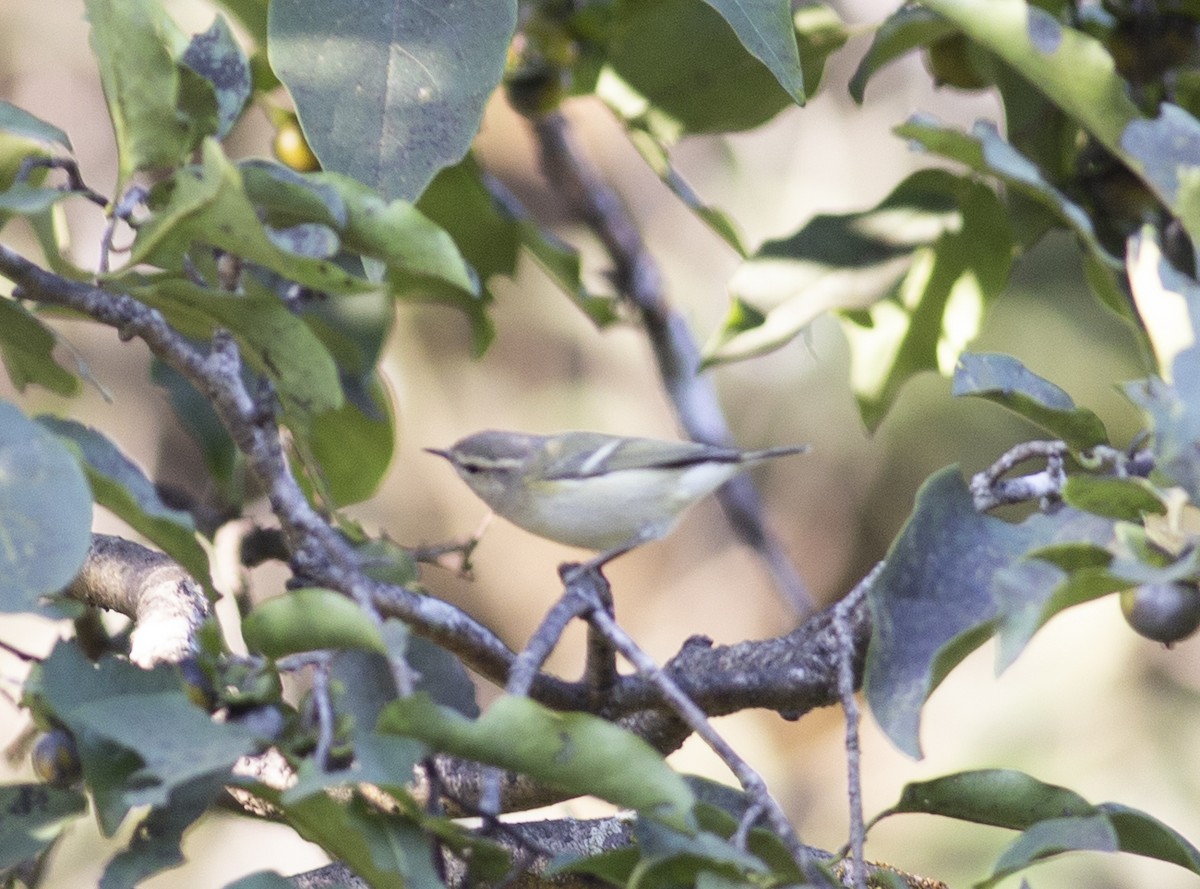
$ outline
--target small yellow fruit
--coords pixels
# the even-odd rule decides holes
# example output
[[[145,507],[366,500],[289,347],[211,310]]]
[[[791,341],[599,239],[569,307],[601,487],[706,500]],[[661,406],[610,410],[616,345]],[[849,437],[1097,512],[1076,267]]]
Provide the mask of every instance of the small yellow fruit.
[[[295,117],[291,117],[277,129],[273,147],[275,154],[280,161],[297,172],[313,172],[321,169],[320,162],[311,149]]]

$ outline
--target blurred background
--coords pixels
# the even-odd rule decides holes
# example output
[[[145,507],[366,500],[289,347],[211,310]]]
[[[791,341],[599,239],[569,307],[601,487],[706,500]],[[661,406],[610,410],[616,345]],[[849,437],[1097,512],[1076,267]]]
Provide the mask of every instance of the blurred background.
[[[1128,631],[1112,598],[1070,611],[1047,626],[1013,667],[997,679],[990,644],[968,659],[934,695],[923,720],[924,761],[914,763],[895,751],[865,717],[863,766],[867,816],[893,803],[905,782],[969,768],[1012,767],[1069,787],[1095,802],[1114,800],[1145,810],[1200,842],[1200,784],[1186,754],[1198,737],[1196,642],[1167,652]],[[385,364],[400,436],[391,472],[376,497],[352,511],[366,526],[407,544],[428,544],[469,535],[485,511],[447,466],[421,451],[488,427],[544,432],[573,428],[662,437],[679,435],[644,337],[631,325],[597,331],[531,261],[514,280],[494,282],[496,341],[483,359],[470,359],[467,325],[453,310],[402,307]],[[811,441],[812,454],[763,467],[756,475],[771,522],[818,602],[834,602],[881,558],[908,515],[915,492],[929,473],[954,462],[971,474],[1035,431],[993,405],[950,399],[948,381],[927,374],[911,382],[880,430],[868,437],[847,384],[848,352],[839,324],[825,317],[803,338],[768,356],[711,371],[735,434],[744,447]],[[833,55],[819,95],[752,133],[686,140],[673,157],[698,194],[736,219],[750,245],[794,231],[816,212],[841,212],[872,207],[910,170],[929,163],[890,131],[918,108],[963,125],[998,112],[989,95],[935,89],[915,54],[874,77],[863,107],[854,106],[845,85],[870,40],[864,34]],[[786,633],[795,619],[752,554],[734,541],[717,505],[705,502],[670,537],[624,557],[610,569],[619,620],[658,659],[667,659],[694,633],[726,643]],[[1119,444],[1136,434],[1140,420],[1112,383],[1139,376],[1130,337],[1085,291],[1072,244],[1050,239],[1023,259],[972,349],[1010,352],[1102,416]],[[79,1],[5,0],[0,6],[0,97],[67,130],[89,185],[110,194],[116,175],[116,154]],[[598,103],[575,99],[564,108],[586,150],[623,196],[665,274],[669,296],[702,343],[724,315],[736,255],[675,200],[625,141],[621,129]],[[200,461],[171,416],[164,393],[147,380],[148,355],[140,343],[120,344],[114,332],[72,322],[57,327],[113,400],[91,387],[71,403],[32,389],[19,397],[1,380],[0,393],[30,412],[68,412],[107,433],[156,480],[172,481]],[[847,840],[842,714],[830,708],[792,723],[757,711],[721,719],[718,727],[765,776],[811,844],[834,850]],[[423,580],[431,592],[461,605],[519,648],[559,593],[555,565],[579,553],[532,537],[496,520],[475,552],[473,580],[428,568]],[[145,883],[151,889],[219,887],[242,874],[271,866],[286,874],[318,866],[325,857],[286,829],[216,815],[191,832],[185,844],[189,864]],[[881,823],[868,838],[869,857],[961,885],[984,877],[1011,834],[908,815]],[[525,124],[497,97],[487,113],[478,144],[481,160],[556,232],[583,252],[590,285],[606,290],[604,256],[543,183]],[[1040,866],[1029,877],[1036,887],[1195,887],[1197,879],[1172,866],[1094,853]],[[80,822],[59,850],[46,886],[91,886],[113,841],[100,839],[93,823]],[[12,700],[24,671],[18,661],[0,654],[0,744],[7,744],[25,725]],[[68,204],[77,262],[94,266],[103,219],[96,207]],[[234,156],[269,155],[273,131],[265,113],[252,108],[227,146]],[[0,618],[0,640],[44,651],[65,628],[42,621]],[[701,745],[691,742],[672,759],[681,770],[732,780]],[[842,0],[834,7],[851,24],[877,23],[895,8],[878,0]],[[213,12],[200,1],[167,3],[186,31],[204,30]],[[550,666],[568,677],[579,671],[581,631],[570,635]],[[33,240],[18,222],[3,230],[4,241],[35,257]],[[254,576],[257,597],[279,592],[281,572],[263,569]],[[3,780],[29,779],[27,762],[0,765]],[[98,510],[97,530],[130,533]],[[566,807],[574,815],[595,811],[581,803]]]

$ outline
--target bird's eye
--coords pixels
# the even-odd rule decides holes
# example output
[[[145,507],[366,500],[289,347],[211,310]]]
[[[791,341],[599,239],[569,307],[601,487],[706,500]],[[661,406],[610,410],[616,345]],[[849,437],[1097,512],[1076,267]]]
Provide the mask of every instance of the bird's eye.
[[[460,463],[460,468],[467,473],[473,475],[481,471],[482,467],[476,463]]]

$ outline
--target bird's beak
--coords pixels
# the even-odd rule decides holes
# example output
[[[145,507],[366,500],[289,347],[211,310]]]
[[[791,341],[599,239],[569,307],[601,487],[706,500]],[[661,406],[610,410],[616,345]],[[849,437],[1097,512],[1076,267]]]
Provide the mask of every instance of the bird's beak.
[[[426,452],[443,458],[452,462],[452,458],[449,452],[447,451],[434,448],[422,448]]]

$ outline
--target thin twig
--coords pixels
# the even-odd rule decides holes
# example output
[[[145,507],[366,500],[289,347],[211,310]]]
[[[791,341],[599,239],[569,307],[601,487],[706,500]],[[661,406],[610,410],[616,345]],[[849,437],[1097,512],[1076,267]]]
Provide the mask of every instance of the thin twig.
[[[734,437],[728,425],[711,379],[700,373],[701,354],[684,318],[670,306],[665,296],[661,273],[621,199],[577,145],[570,123],[558,110],[531,120],[540,151],[542,166],[548,179],[565,194],[604,245],[615,266],[614,279],[622,295],[637,309],[658,363],[660,377],[685,432],[696,441],[735,447]],[[778,540],[766,529],[760,497],[749,478],[741,475],[726,483],[717,494],[735,532],[760,554],[786,600],[801,616],[813,611],[813,600]]]
[[[865,834],[861,778],[861,751],[859,737],[860,714],[855,695],[856,684],[855,649],[851,625],[853,611],[861,606],[870,588],[884,568],[885,562],[881,561],[851,592],[834,606],[832,626],[838,642],[838,686],[846,721],[845,747],[847,758],[850,840],[849,878],[855,889],[866,889],[866,864],[864,856]]]
[[[1061,499],[1062,490],[1067,480],[1063,463],[1068,450],[1066,443],[1061,441],[1028,441],[1017,445],[1006,452],[987,469],[974,475],[969,485],[976,509],[982,512],[1003,505],[1039,500],[1044,508]],[[1038,457],[1046,459],[1046,469],[1040,472],[1009,479],[1001,477],[1023,462]]]
[[[760,805],[773,829],[788,849],[801,871],[808,874],[810,866],[808,851],[800,842],[789,819],[769,791],[764,780],[709,723],[707,716],[680,688],[666,672],[621,628],[598,601],[588,617],[626,660],[653,683],[672,709],[717,755],[734,774],[754,805]]]

